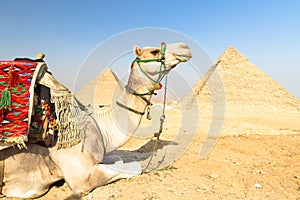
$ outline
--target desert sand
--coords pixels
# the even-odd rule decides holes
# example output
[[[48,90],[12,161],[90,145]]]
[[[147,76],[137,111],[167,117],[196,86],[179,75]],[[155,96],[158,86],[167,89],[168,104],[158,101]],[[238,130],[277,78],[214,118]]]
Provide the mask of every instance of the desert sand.
[[[231,136],[221,137],[212,152],[204,159],[199,159],[199,153],[201,146],[201,136],[200,134],[195,137],[194,142],[181,158],[161,170],[143,174],[131,179],[124,179],[96,189],[82,199],[172,199],[280,199],[299,199],[300,181],[300,153],[299,149],[300,135],[289,135],[271,136],[267,135]],[[40,198],[41,200],[72,199],[71,193],[67,185],[65,184],[59,187],[55,186],[44,196]]]
[[[255,66],[243,55],[234,48],[230,46],[200,81],[194,87],[190,94],[181,101],[176,107],[168,108],[166,115],[166,123],[157,146],[157,150],[147,170],[148,172],[130,179],[123,179],[96,189],[81,199],[204,199],[300,199],[300,101],[287,91],[274,80]],[[136,160],[142,164],[143,168],[147,167],[155,141],[151,135],[158,130],[161,105],[152,109],[152,121],[143,120],[137,135],[117,151],[110,153],[121,155],[125,162]],[[102,97],[102,102],[93,102],[97,104],[107,104],[114,96],[108,92],[98,91],[94,85],[101,83],[100,79],[113,88],[121,88],[120,82],[111,70],[107,70],[83,90],[78,93],[78,97],[83,101],[89,89]],[[43,200],[74,199],[66,183],[62,182],[51,188],[49,192],[39,199]],[[98,95],[96,99],[101,99]]]

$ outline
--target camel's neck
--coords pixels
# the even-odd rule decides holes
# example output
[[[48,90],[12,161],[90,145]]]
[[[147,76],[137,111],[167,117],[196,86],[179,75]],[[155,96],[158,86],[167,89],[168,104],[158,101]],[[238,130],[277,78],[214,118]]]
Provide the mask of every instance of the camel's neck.
[[[128,93],[125,89],[117,102],[113,102],[113,115],[117,122],[119,127],[127,134],[125,135],[131,136],[133,135],[140,124],[142,116],[143,115],[138,113],[144,113],[147,106],[147,103],[145,102],[139,97],[135,95]],[[148,96],[147,99],[150,100],[150,96]]]
[[[112,107],[109,113],[103,112],[96,112],[97,117],[96,117],[100,128],[104,137],[106,145],[106,153],[116,149],[126,143],[133,135],[137,129],[140,124],[142,115],[128,110],[114,102],[112,102]],[[119,103],[129,108],[141,113],[145,112],[146,106],[147,108],[147,103],[143,101],[140,97],[133,95],[129,93],[124,90],[118,100]],[[150,100],[151,96],[147,95],[146,99]]]

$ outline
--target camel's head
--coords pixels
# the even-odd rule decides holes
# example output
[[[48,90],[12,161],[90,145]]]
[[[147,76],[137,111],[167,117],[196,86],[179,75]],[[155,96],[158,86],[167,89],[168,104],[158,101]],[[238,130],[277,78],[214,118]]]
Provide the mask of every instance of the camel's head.
[[[189,60],[192,56],[191,50],[186,44],[180,43],[166,44],[162,42],[161,47],[149,47],[141,49],[141,47],[135,46],[133,51],[136,57],[132,64],[131,75],[128,84],[129,87],[132,88],[140,93],[160,89],[160,82],[167,73],[177,65],[181,62],[185,62]],[[139,90],[144,90],[142,91],[137,91]]]

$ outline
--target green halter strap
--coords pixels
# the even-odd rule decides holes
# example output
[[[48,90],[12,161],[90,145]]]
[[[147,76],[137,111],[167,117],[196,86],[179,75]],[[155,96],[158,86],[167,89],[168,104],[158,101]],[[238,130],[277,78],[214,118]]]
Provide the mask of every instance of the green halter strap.
[[[136,58],[135,61],[138,64],[139,68],[144,75],[153,82],[157,84],[160,84],[161,79],[162,81],[163,76],[162,71],[164,66],[165,69],[165,56],[166,46],[165,42],[161,42],[161,58],[150,59],[146,59],[142,60]],[[161,63],[160,67],[159,76],[157,80],[154,80],[148,73],[144,71],[140,64],[141,63],[146,63],[148,62],[159,62]]]

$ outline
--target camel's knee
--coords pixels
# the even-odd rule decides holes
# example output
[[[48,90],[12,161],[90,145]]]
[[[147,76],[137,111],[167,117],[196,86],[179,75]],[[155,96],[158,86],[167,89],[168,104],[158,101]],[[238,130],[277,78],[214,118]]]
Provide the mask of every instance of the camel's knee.
[[[84,193],[82,192],[75,192],[77,193],[73,193],[72,196],[74,199],[81,199],[84,195]]]

